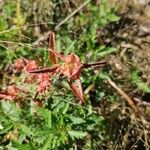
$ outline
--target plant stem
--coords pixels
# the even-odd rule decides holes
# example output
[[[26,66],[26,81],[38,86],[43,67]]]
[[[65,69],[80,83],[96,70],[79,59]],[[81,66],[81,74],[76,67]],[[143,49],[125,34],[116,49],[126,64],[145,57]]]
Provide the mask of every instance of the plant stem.
[[[83,64],[83,68],[95,67],[94,66],[96,67],[97,66],[102,66],[108,62],[106,61],[102,61],[104,62],[98,62],[86,64],[86,63]]]
[[[91,1],[92,0],[87,0],[82,4],[69,15],[65,18],[56,26],[54,30],[55,30],[55,31],[59,29],[59,27],[65,23],[67,21],[79,11]]]
[[[16,14],[17,22],[17,26],[19,26],[19,21],[20,23],[19,19],[20,21],[20,0],[16,0]]]

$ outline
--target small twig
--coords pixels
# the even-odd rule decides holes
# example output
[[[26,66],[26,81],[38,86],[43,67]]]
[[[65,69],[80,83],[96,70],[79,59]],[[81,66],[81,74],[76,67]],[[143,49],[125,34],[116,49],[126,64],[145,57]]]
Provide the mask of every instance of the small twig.
[[[55,46],[55,33],[53,32],[51,32],[49,40],[49,59],[52,64],[57,64],[57,59],[54,53],[51,52],[51,50],[54,51],[56,51]]]
[[[150,106],[150,102],[143,101],[137,98],[133,98],[134,101],[138,102],[138,105],[141,105]]]
[[[97,62],[88,64],[84,63],[83,66],[85,68],[94,67],[97,66],[95,67],[99,66],[102,66],[108,62],[106,61],[102,61],[104,62]]]
[[[8,33],[9,32],[21,29],[21,27],[15,27],[17,28],[12,28],[5,30],[1,31],[0,34]]]
[[[91,1],[92,0],[87,0],[82,4],[69,15],[65,18],[56,26],[54,30],[55,30],[55,31],[59,29],[59,27],[65,23],[67,21],[79,11]]]
[[[33,71],[28,72],[30,73],[46,73],[51,72],[51,68],[44,68],[42,69],[35,70]]]
[[[134,110],[135,112],[141,114],[140,110],[136,107],[132,99],[123,91],[121,90],[123,89],[120,89],[108,76],[107,80],[112,87],[117,90],[119,94],[123,97]]]
[[[28,72],[31,73],[49,73],[47,72],[51,73],[55,72],[58,67],[58,65],[56,65],[50,68],[45,68],[32,71]]]

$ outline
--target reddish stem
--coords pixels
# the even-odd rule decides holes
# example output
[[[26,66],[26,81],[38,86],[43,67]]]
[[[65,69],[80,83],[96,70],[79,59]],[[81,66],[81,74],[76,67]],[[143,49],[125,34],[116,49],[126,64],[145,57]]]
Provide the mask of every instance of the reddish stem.
[[[58,67],[57,65],[51,68],[46,68],[33,71],[28,72],[30,73],[46,73],[51,72],[51,73],[55,72]],[[99,62],[87,64],[83,64],[83,68],[87,68],[97,66],[102,66],[108,62],[105,61],[103,62]]]
[[[46,73],[50,72],[51,73],[55,72],[58,67],[58,65],[55,66],[51,68],[46,68],[33,71],[28,72],[30,73]]]

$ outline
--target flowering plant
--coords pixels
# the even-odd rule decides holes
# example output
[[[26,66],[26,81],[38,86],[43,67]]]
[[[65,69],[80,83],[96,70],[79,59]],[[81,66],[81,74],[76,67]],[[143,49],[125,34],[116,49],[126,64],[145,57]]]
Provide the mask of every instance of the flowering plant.
[[[49,48],[50,54],[50,60],[53,65],[52,67],[47,69],[48,68],[32,71],[29,72],[32,73],[47,73],[63,75],[63,76],[67,77],[69,85],[71,89],[74,94],[78,99],[81,104],[83,101],[83,92],[81,83],[80,79],[80,75],[83,67],[83,65],[80,61],[79,57],[76,55],[75,54],[63,55],[59,53],[58,52],[55,48],[55,34],[52,32],[50,36],[50,50]],[[60,62],[61,60],[62,62],[62,63]]]
[[[39,93],[43,93],[50,87],[52,78],[53,75],[56,74],[60,76],[66,77],[71,90],[78,100],[80,104],[82,104],[84,100],[83,91],[81,82],[80,77],[82,69],[85,68],[89,67],[102,65],[106,63],[107,62],[101,62],[90,64],[82,64],[78,56],[72,53],[67,55],[62,54],[58,52],[55,48],[55,35],[53,32],[50,34],[49,51],[49,59],[52,64],[52,68],[45,68],[41,69],[37,61],[33,60],[21,59],[22,58],[17,59],[13,65],[13,68],[16,73],[19,72],[23,71],[27,73],[28,75],[25,80],[26,83],[33,83],[37,80],[36,96],[35,94],[34,101]],[[0,99],[4,99],[3,98],[11,100],[16,99],[17,96],[19,92],[25,92],[15,85],[11,85],[13,86],[8,86],[5,90],[0,92]]]

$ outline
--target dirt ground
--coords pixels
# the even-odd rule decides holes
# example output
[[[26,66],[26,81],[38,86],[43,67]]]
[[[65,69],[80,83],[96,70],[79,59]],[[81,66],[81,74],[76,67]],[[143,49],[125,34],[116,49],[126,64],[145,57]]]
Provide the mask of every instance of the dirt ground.
[[[123,18],[113,27],[112,27],[115,31],[113,35],[112,36],[113,40],[111,42],[113,46],[117,46],[120,51],[119,52],[118,57],[116,57],[117,61],[119,64],[118,65],[122,66],[123,72],[127,72],[130,67],[131,62],[133,67],[134,65],[142,74],[142,78],[145,82],[146,80],[147,85],[150,85],[150,5],[150,1],[148,0],[130,0],[132,1],[125,0],[120,2],[120,1],[115,0],[112,4],[113,5],[118,5],[118,6],[120,10],[120,16]],[[150,97],[146,100],[149,101]]]

